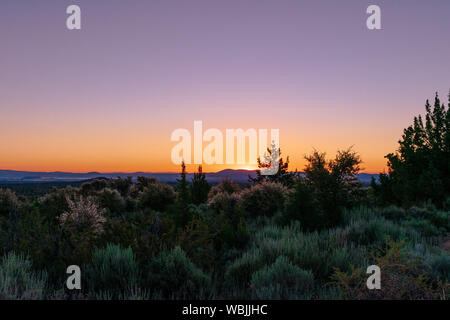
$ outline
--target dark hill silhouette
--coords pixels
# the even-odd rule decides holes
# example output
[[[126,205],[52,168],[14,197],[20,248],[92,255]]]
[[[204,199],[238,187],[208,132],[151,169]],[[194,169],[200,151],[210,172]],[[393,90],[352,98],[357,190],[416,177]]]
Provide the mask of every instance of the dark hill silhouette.
[[[141,172],[126,173],[122,172],[107,172],[103,173],[99,172],[77,173],[69,172],[32,172],[26,171],[0,170],[0,183],[21,183],[44,182],[76,182],[99,178],[106,178],[110,179],[120,177],[122,178],[131,177],[135,179],[139,176],[151,177],[167,183],[174,184],[176,183],[176,179],[179,178],[179,173],[163,173]],[[205,173],[206,178],[209,182],[214,184],[225,178],[229,178],[238,183],[243,184],[248,182],[248,176],[255,177],[257,171],[240,169],[236,170],[232,169],[226,169],[213,173]],[[372,177],[378,178],[377,174],[361,173],[358,177],[363,184],[365,185],[369,184]],[[194,173],[190,173],[186,175],[189,182],[192,178]]]

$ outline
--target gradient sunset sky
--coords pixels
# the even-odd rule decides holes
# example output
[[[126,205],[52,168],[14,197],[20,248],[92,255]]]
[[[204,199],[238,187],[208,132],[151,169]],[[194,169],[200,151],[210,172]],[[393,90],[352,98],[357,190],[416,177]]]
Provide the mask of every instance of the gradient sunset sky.
[[[193,132],[193,120],[202,120],[204,129],[248,128],[279,129],[282,154],[290,156],[292,169],[304,169],[303,156],[314,148],[334,157],[336,150],[352,146],[362,155],[364,171],[374,173],[385,169],[384,155],[395,150],[403,129],[411,123],[414,116],[424,112],[425,99],[433,99],[436,90],[445,102],[450,85],[450,0],[417,1],[309,0],[210,0],[206,1],[134,0],[36,0],[0,0],[0,169],[43,171],[125,171],[177,171],[179,167],[171,163],[171,148],[177,143],[169,141],[172,131],[183,127]],[[66,7],[75,3],[82,8],[82,31],[66,30]],[[371,31],[366,28],[366,8],[371,4],[380,5],[382,12],[382,30]],[[205,171],[244,167],[224,165],[203,167]]]

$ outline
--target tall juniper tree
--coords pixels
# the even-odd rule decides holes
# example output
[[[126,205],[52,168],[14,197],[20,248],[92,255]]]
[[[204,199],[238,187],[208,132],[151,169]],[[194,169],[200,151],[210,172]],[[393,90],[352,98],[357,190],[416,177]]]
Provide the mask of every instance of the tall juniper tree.
[[[436,92],[433,108],[427,99],[425,106],[426,112],[425,119],[420,115],[414,118],[413,124],[404,129],[402,137],[399,141],[399,149],[394,153],[389,153],[386,157],[388,161],[388,174],[380,174],[380,185],[372,184],[376,193],[383,202],[393,202],[406,205],[429,200],[433,201],[436,205],[441,205],[445,198],[450,196],[450,93],[447,107],[441,102]]]

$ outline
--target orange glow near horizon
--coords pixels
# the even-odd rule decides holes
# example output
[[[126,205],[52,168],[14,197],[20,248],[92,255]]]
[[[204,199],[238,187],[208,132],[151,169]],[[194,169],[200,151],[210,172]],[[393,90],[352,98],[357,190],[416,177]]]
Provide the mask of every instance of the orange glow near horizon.
[[[177,144],[167,138],[165,142],[145,139],[134,136],[129,140],[116,136],[109,139],[98,135],[91,138],[87,132],[84,136],[79,133],[59,135],[41,130],[40,134],[36,135],[31,132],[23,132],[3,144],[0,154],[0,170],[35,171],[49,172],[54,171],[79,172],[122,172],[126,173],[137,172],[180,172],[180,166],[172,163],[170,156],[172,147]],[[363,159],[362,172],[373,173],[378,173],[386,170],[386,160],[382,157],[396,148],[395,143],[390,146],[380,146],[370,145],[359,147],[354,145],[353,149],[359,153]],[[286,142],[281,144],[282,158],[289,156],[290,162],[288,169],[302,171],[305,165],[304,155],[311,153],[314,148],[307,143],[301,144],[293,136],[290,140],[286,137]],[[204,172],[215,172],[226,169],[256,170],[258,165],[247,163],[234,165],[224,164],[202,165]],[[350,144],[327,144],[323,143],[316,143],[315,149],[327,152],[327,158],[333,158],[337,149],[346,149]],[[199,164],[187,164],[188,172],[196,172]]]
[[[197,112],[191,111],[181,118],[172,118],[161,109],[150,116],[142,105],[134,105],[133,109],[142,111],[128,114],[125,118],[121,110],[102,115],[89,107],[92,103],[86,102],[77,106],[69,105],[66,110],[38,112],[39,105],[30,107],[25,105],[7,111],[9,121],[0,127],[0,170],[34,171],[103,172],[179,172],[180,168],[171,162],[171,150],[177,143],[170,140],[171,133],[178,128],[185,128],[193,135],[193,120],[202,119]],[[396,150],[398,138],[410,119],[397,116],[397,124],[387,126],[380,131],[377,124],[384,120],[383,115],[373,112],[371,122],[358,124],[342,115],[332,114],[324,118],[320,108],[310,107],[308,117],[301,115],[302,110],[292,110],[291,114],[281,115],[274,120],[269,116],[255,114],[253,110],[260,108],[264,110],[270,109],[270,104],[261,104],[241,108],[237,106],[215,109],[203,115],[203,132],[210,128],[218,128],[224,134],[224,158],[225,156],[225,133],[227,128],[279,129],[282,158],[290,157],[289,169],[302,171],[305,165],[304,156],[311,153],[314,149],[327,153],[327,158],[333,158],[337,150],[345,149],[350,146],[361,155],[363,172],[378,173],[386,169],[385,155]],[[215,172],[225,169],[256,169],[256,164],[247,164],[221,165],[203,165],[203,172]],[[189,172],[195,171],[199,165],[187,164]],[[209,111],[207,102],[198,107]],[[211,142],[203,142],[203,149]],[[235,114],[241,115],[236,119]]]
[[[90,118],[87,112],[74,115],[68,121],[65,117],[54,121],[42,115],[35,115],[42,121],[19,121],[21,113],[16,110],[8,115],[13,121],[0,127],[1,144],[0,153],[0,170],[36,171],[101,172],[179,172],[180,168],[171,162],[171,150],[178,142],[170,141],[171,132],[177,128],[185,128],[193,134],[193,120],[170,122],[153,121],[150,127],[142,115],[130,115],[125,122],[119,115],[104,116],[101,123],[94,117]],[[351,123],[337,126],[331,119],[326,123],[322,117],[321,125],[328,130],[323,130],[312,122],[303,119],[299,126],[288,122],[288,117],[274,121],[270,119],[255,119],[251,111],[246,114],[242,111],[239,121],[228,114],[209,115],[209,119],[204,122],[203,132],[210,128],[217,128],[224,134],[224,148],[226,128],[264,128],[269,129],[280,128],[280,143],[283,158],[290,157],[289,169],[302,171],[305,165],[304,156],[311,153],[314,149],[327,153],[327,158],[333,158],[337,150],[345,149],[350,146],[362,156],[362,172],[377,173],[386,170],[386,160],[383,155],[395,151],[397,138],[400,134],[401,130],[385,130],[375,133],[369,125],[357,127]],[[203,172],[215,172],[225,169],[242,169],[251,170],[257,168],[256,164],[248,163],[248,149],[247,151],[247,163],[230,165],[225,164],[203,165]],[[188,172],[196,171],[198,165],[187,164]],[[203,149],[211,142],[203,142]],[[312,121],[319,116],[312,114]],[[191,115],[190,119],[197,119]],[[333,136],[327,132],[334,132]]]

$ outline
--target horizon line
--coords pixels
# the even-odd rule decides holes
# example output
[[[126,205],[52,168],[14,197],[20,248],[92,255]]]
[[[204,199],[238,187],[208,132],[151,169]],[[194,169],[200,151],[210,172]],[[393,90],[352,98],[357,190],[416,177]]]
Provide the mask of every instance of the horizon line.
[[[52,171],[40,171],[22,170],[4,169],[0,169],[0,171],[18,172],[37,173],[58,173],[81,174],[140,174],[138,173],[147,174],[180,174],[180,171],[133,171],[129,172],[125,171],[109,171],[105,172],[99,171],[89,171],[85,172],[67,171],[58,171],[60,170]],[[208,172],[202,171],[206,174],[217,173],[227,170],[236,171],[242,171],[255,172],[260,169],[240,169],[226,168],[221,170],[213,172],[213,171]],[[379,174],[385,172],[370,172],[361,171],[359,174],[363,173],[370,174]],[[305,171],[299,171],[295,170],[293,171],[288,171],[289,173],[293,173],[297,172],[302,173]],[[192,173],[196,173],[199,171],[194,171],[190,172],[185,172],[188,174]]]

